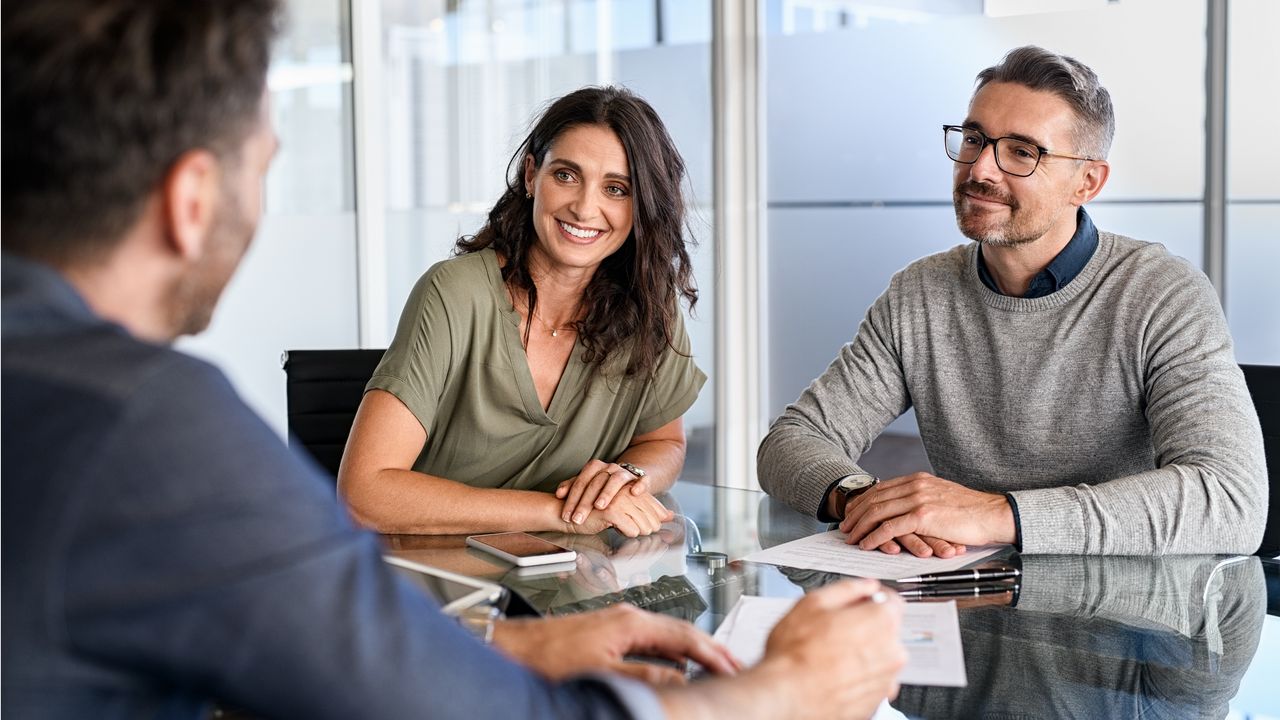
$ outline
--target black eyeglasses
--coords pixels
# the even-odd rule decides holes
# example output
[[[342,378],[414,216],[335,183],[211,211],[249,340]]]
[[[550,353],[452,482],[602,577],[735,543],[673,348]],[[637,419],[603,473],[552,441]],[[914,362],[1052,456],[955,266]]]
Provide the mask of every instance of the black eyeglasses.
[[[1077,160],[1095,160],[1093,158],[1057,153],[1021,139],[1010,137],[990,138],[977,129],[953,125],[943,125],[946,154],[953,161],[970,165],[977,161],[983,149],[988,145],[993,146],[996,163],[1001,171],[1017,177],[1025,177],[1033,174],[1043,156],[1054,156]]]

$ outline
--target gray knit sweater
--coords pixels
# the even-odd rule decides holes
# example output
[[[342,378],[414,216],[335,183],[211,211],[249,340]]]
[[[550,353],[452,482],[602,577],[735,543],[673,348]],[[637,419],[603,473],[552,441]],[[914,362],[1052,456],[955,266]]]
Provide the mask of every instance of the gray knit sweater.
[[[1063,289],[1035,300],[1002,296],[987,289],[976,275],[976,244],[968,244],[919,260],[897,274],[869,310],[854,340],[775,422],[757,454],[762,488],[802,512],[816,515],[827,486],[839,477],[859,471],[856,461],[890,422],[914,405],[926,451],[937,475],[981,491],[1012,494],[1019,510],[1023,552],[1125,554],[1252,553],[1260,542],[1267,511],[1267,481],[1261,433],[1219,303],[1205,276],[1158,245],[1101,232],[1098,248],[1081,273]]]

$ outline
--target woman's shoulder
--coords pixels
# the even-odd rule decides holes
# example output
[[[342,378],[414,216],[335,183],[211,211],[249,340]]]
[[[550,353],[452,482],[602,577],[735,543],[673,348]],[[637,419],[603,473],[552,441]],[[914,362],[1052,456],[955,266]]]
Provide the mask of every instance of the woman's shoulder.
[[[462,285],[469,286],[486,285],[491,273],[497,269],[496,254],[490,248],[479,251],[451,257],[433,264],[423,276],[438,285]]]
[[[435,263],[420,278],[414,291],[418,296],[430,291],[437,292],[447,301],[488,298],[492,297],[494,282],[501,282],[494,277],[500,278],[495,252],[487,249],[476,252],[453,257]]]

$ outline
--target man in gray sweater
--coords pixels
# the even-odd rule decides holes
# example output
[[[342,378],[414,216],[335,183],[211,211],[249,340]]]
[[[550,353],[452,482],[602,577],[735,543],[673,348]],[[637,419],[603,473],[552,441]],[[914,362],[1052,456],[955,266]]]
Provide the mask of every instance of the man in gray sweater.
[[[1220,305],[1205,276],[1161,246],[1097,230],[1082,206],[1100,193],[1110,173],[1106,158],[1115,129],[1111,100],[1093,72],[1075,59],[1024,46],[980,73],[965,122],[944,128],[945,148],[952,161],[956,224],[972,242],[919,260],[896,274],[866,315],[853,341],[776,421],[758,451],[760,483],[767,492],[822,520],[836,521],[859,548],[949,557],[970,545],[1013,542],[1024,553],[1170,554],[1179,553],[1252,553],[1259,545],[1267,512],[1267,481],[1261,434]],[[878,482],[855,462],[886,425],[913,406],[935,475],[922,472]]]

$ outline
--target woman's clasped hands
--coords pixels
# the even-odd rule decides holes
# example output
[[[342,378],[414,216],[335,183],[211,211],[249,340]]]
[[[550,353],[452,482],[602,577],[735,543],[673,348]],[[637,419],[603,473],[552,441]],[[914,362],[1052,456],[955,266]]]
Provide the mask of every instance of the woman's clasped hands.
[[[618,464],[595,459],[588,462],[577,476],[561,482],[555,492],[556,497],[564,500],[560,519],[567,524],[571,533],[593,534],[612,526],[628,538],[655,533],[663,523],[672,519],[675,515],[651,494],[648,478],[635,474]]]

